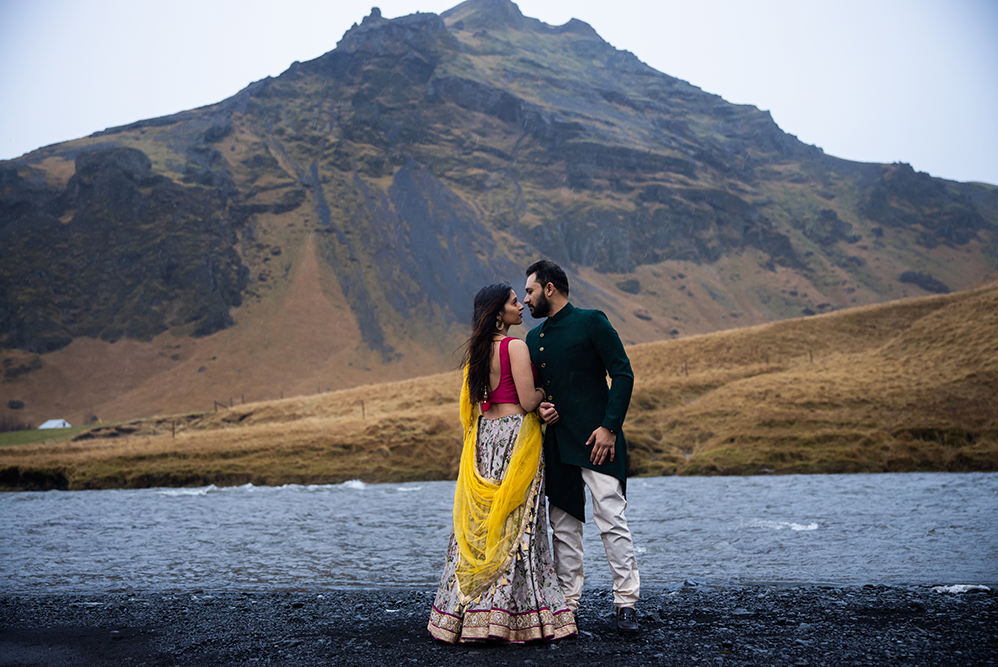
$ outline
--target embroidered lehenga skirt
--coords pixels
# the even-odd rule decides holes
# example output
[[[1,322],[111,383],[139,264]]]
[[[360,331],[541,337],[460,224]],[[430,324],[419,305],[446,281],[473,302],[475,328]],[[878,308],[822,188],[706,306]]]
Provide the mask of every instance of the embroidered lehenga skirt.
[[[548,536],[542,460],[522,510],[526,512],[527,527],[515,555],[493,586],[475,600],[463,604],[455,573],[460,555],[455,536],[451,535],[441,582],[431,612],[428,628],[433,637],[450,643],[491,640],[515,642],[562,638],[577,633],[574,615],[568,608],[555,574]],[[523,417],[514,415],[491,420],[479,419],[476,452],[476,463],[479,473],[487,479],[501,480],[508,465]]]

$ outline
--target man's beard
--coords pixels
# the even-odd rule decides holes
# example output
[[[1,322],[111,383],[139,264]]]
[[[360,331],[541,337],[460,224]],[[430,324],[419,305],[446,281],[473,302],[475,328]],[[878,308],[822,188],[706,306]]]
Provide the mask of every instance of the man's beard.
[[[534,318],[539,319],[548,317],[550,309],[550,304],[545,295],[541,292],[536,297],[531,300],[530,308],[531,314]]]

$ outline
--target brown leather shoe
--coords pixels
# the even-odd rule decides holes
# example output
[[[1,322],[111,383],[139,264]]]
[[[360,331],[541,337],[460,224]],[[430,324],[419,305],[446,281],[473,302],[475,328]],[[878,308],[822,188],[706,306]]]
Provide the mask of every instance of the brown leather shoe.
[[[639,625],[636,618],[636,613],[634,607],[620,607],[617,612],[617,630],[620,635],[636,635],[639,631]]]

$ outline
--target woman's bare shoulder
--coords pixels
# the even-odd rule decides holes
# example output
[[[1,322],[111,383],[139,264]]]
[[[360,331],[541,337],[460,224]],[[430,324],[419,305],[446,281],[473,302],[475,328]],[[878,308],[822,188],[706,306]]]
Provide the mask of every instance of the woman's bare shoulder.
[[[522,340],[518,338],[514,337],[510,337],[511,339],[508,345],[508,347],[511,353],[515,352],[518,353],[525,353],[529,354],[528,348],[526,343]]]

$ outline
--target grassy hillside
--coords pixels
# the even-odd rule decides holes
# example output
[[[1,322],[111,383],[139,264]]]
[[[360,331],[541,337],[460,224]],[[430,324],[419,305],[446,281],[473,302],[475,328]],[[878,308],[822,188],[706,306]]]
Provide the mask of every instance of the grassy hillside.
[[[628,423],[636,471],[645,474],[748,474],[760,472],[852,472],[998,469],[998,405],[993,392],[998,383],[998,284],[966,293],[909,300],[663,344],[640,345],[631,353],[636,367],[646,371],[636,388]]]
[[[694,474],[820,473],[932,470],[998,470],[998,305],[998,282],[969,291],[902,301],[678,340],[629,347],[637,381],[625,429],[630,445],[633,475]],[[454,478],[459,450],[457,419],[458,372],[316,395],[238,405],[213,412],[161,417],[94,428],[62,441],[0,448],[0,484],[8,488],[59,487],[79,489],[170,485],[328,483],[357,478],[372,482]]]

